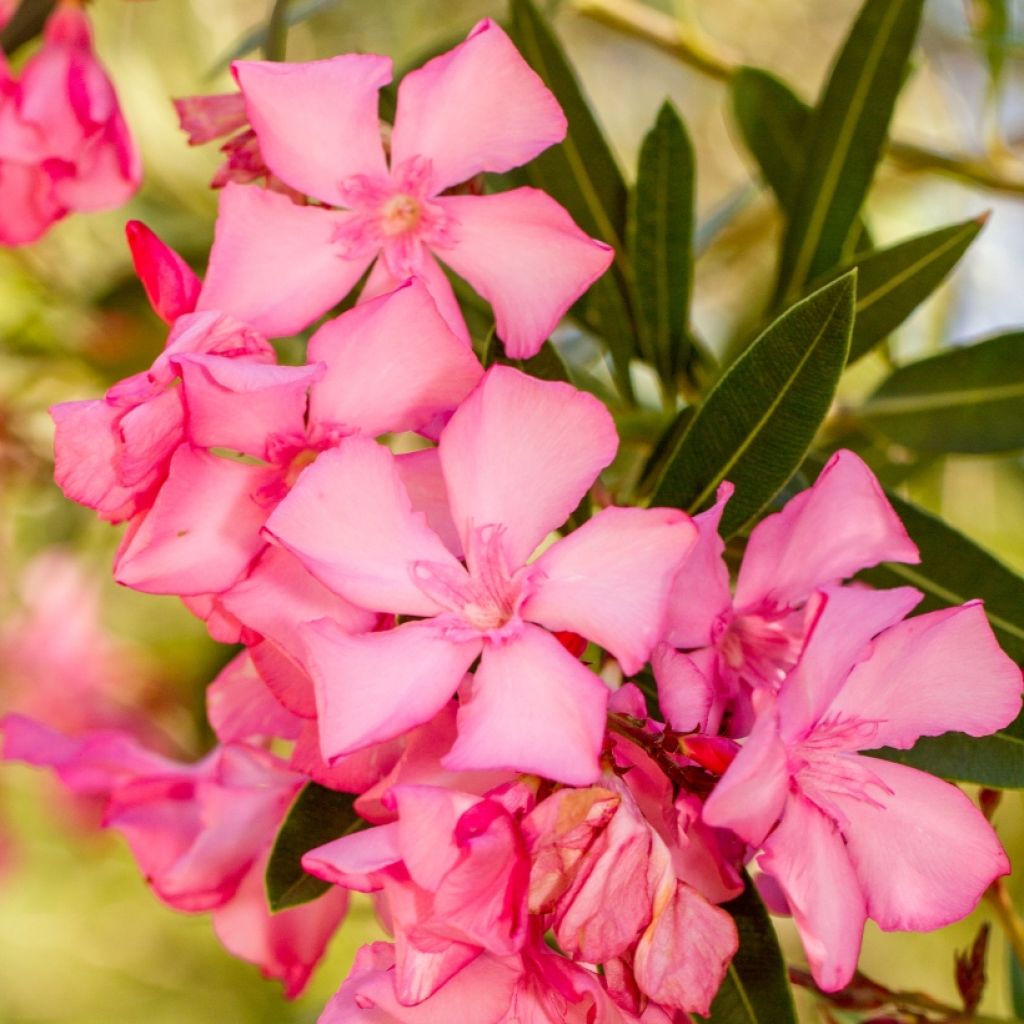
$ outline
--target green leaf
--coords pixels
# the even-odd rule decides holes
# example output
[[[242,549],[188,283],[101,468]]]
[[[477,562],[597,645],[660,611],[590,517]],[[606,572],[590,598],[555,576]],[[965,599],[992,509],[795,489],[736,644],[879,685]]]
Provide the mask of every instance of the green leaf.
[[[331,884],[306,873],[301,866],[302,856],[310,850],[368,825],[354,810],[355,795],[335,791],[311,782],[303,788],[292,805],[275,841],[267,867],[265,881],[269,905],[272,911],[278,911],[314,900],[329,890]]]
[[[855,321],[851,343],[849,362],[857,360],[902,323],[941,283],[957,263],[977,236],[988,219],[985,215],[918,236],[885,249],[866,253],[829,277],[836,277],[855,267],[859,270]]]
[[[999,732],[989,736],[974,738],[962,733],[951,732],[937,737],[923,737],[909,751],[886,748],[864,752],[885,759],[916,768],[955,782],[976,784],[996,788],[1024,788],[1024,741],[1005,732]]]
[[[903,81],[922,12],[923,0],[866,0],[837,60],[807,130],[805,161],[782,246],[777,298],[799,296],[807,282],[816,279],[839,264],[849,242],[883,148],[894,105]]]
[[[730,966],[726,977],[712,1005],[708,1020],[714,1024],[796,1024],[797,1018],[783,958],[774,927],[748,875],[744,874],[746,886],[742,895],[722,906],[733,916],[739,935],[739,949]]]
[[[628,398],[632,393],[627,366],[637,347],[636,330],[631,298],[632,274],[625,248],[628,196],[626,184],[610,148],[587,103],[575,75],[550,26],[531,0],[511,0],[509,32],[521,53],[555,95],[567,117],[569,131],[564,142],[545,151],[524,168],[531,183],[556,198],[584,231],[614,247],[617,256],[611,270],[594,285],[583,301],[592,310],[617,366],[617,384]]]
[[[920,551],[921,563],[914,565],[888,563],[860,574],[860,578],[880,587],[891,587],[909,584],[923,591],[926,597],[917,610],[921,612],[958,605],[975,598],[983,599],[987,616],[1003,649],[1019,664],[1024,663],[1024,578],[942,520],[888,491],[887,496]]]
[[[857,413],[895,442],[919,451],[936,452],[986,453],[1008,451],[1024,447],[1024,332],[1014,332],[943,352],[899,368],[887,378]]]
[[[852,324],[856,274],[852,273],[824,287],[785,312],[758,337],[715,384],[680,441],[656,489],[651,504],[673,506],[694,513],[707,505],[724,479],[732,482],[737,490],[725,510],[720,529],[725,538],[756,516],[783,486],[799,466],[831,404],[847,354]]]
[[[629,245],[635,276],[636,307],[642,351],[658,372],[670,395],[676,393],[675,378],[685,363],[689,342],[689,314],[693,275],[693,247],[695,168],[693,148],[684,124],[674,107],[666,101],[659,112],[654,126],[647,135],[641,148],[629,230]]]
[[[998,88],[1002,77],[1013,29],[1012,16],[1009,0],[972,0],[971,7],[976,37],[982,45],[989,72],[990,82],[993,89]]]
[[[208,73],[208,77],[212,79],[227,69],[233,61],[263,48],[266,44],[268,27],[265,21],[240,37],[224,54],[218,58]],[[324,11],[340,5],[344,0],[305,0],[305,2],[291,3],[284,13],[284,21],[287,26],[294,26]]]
[[[1024,1016],[1024,970],[1012,947],[1009,943],[1006,954],[1009,961],[1009,969],[1011,996],[1011,1007],[1015,1015],[1019,1017]]]

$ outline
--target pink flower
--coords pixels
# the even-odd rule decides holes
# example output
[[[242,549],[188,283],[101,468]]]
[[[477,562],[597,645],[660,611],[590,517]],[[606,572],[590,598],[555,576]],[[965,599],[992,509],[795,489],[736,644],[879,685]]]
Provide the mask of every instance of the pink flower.
[[[564,384],[540,381],[504,367],[493,367],[443,430],[437,450],[461,550],[455,553],[413,508],[391,452],[369,439],[351,438],[318,459],[267,521],[267,529],[329,587],[360,606],[417,618],[388,631],[350,636],[327,620],[302,627],[308,667],[315,684],[323,753],[328,761],[402,733],[434,716],[449,700],[478,656],[481,663],[460,701],[458,741],[443,762],[450,768],[527,770],[575,785],[596,780],[609,690],[547,630],[573,631],[607,648],[630,674],[640,670],[661,631],[667,587],[696,533],[686,516],[677,510],[608,508],[529,563],[534,550],[575,508],[618,446],[611,417],[598,401]]]
[[[829,991],[845,986],[855,970],[865,918],[872,917],[884,930],[931,930],[968,914],[992,880],[1010,871],[1007,858],[987,821],[960,790],[927,774],[885,760],[860,756],[858,751],[886,746],[907,749],[919,738],[955,729],[979,737],[1009,724],[1021,709],[1021,671],[999,649],[978,602],[900,621],[922,596],[911,588],[884,591],[832,588],[799,660],[776,696],[768,689],[755,694],[756,721],[751,735],[705,804],[703,819],[714,826],[730,828],[752,846],[764,849],[759,864],[776,881],[791,908],[817,984]]]
[[[511,357],[528,357],[537,351],[570,305],[607,269],[613,255],[609,247],[582,234],[562,206],[530,187],[489,195],[452,195],[445,191],[483,172],[505,173],[565,138],[566,122],[556,100],[493,21],[480,22],[461,45],[406,76],[400,86],[388,164],[377,115],[378,90],[391,79],[391,60],[373,55],[347,55],[306,64],[238,62],[233,66],[266,166],[287,185],[336,209],[296,205],[274,192],[228,185],[222,194],[214,250],[219,266],[202,301],[216,308],[244,307],[247,320],[272,335],[298,331],[345,296],[374,262],[364,297],[382,294],[413,274],[423,279],[453,331],[469,337],[451,289],[434,258],[435,253],[494,306],[498,333]]]
[[[665,637],[671,646],[692,652],[684,656],[662,647],[654,659],[661,706],[670,725],[684,732],[697,728],[715,733],[726,710],[733,716],[728,728],[732,735],[746,735],[750,726],[750,692],[758,687],[775,691],[796,661],[819,608],[815,592],[882,561],[918,562],[917,552],[868,467],[851,451],[839,451],[831,458],[812,487],[792,498],[780,512],[765,518],[751,531],[733,596],[730,592],[728,570],[722,557],[724,546],[716,530],[733,487],[723,483],[715,506],[695,518],[700,536],[672,589]]]
[[[49,18],[44,29],[42,48],[26,64],[18,81],[7,78],[0,101],[0,181],[5,199],[0,238],[8,244],[22,244],[33,240],[69,211],[92,211],[121,205],[136,191],[141,177],[139,157],[131,139],[111,83],[94,54],[89,22],[79,3],[64,0]]]

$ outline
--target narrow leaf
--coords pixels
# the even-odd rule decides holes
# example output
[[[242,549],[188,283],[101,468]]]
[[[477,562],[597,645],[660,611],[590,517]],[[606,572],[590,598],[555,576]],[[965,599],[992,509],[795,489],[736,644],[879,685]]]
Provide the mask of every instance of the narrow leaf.
[[[730,966],[725,980],[712,1005],[709,1020],[712,1024],[796,1024],[796,1013],[787,977],[785,964],[774,928],[751,880],[745,875],[746,886],[741,896],[723,905],[735,921],[739,935],[739,949]]]
[[[942,520],[888,491],[887,496],[920,551],[921,561],[917,566],[889,563],[862,573],[861,578],[879,587],[890,587],[911,584],[927,595],[917,611],[928,611],[961,604],[975,598],[983,599],[987,616],[1003,649],[1019,664],[1024,663],[1024,578]]]
[[[721,531],[727,537],[756,516],[784,485],[798,467],[830,407],[847,354],[853,315],[856,274],[851,273],[796,304],[766,329],[729,368],[708,395],[673,454],[656,489],[651,504],[674,506],[693,513],[708,505],[721,481],[730,480],[737,489],[722,518]]]
[[[962,733],[951,732],[937,737],[923,737],[909,751],[885,748],[867,753],[919,769],[954,782],[976,784],[994,788],[1024,788],[1024,741],[1005,732],[999,732],[990,736],[975,738]]]
[[[840,263],[879,160],[898,93],[904,81],[908,61],[920,20],[924,0],[866,0],[835,64],[823,94],[812,115],[807,134],[805,164],[783,241],[777,298],[798,296],[807,282],[821,276]]]
[[[878,250],[859,257],[829,277],[836,277],[856,266],[859,272],[855,322],[851,342],[849,362],[857,360],[900,325],[941,283],[954,267],[980,232],[989,217],[985,215],[915,237],[883,250]]]
[[[670,393],[675,393],[675,377],[685,363],[689,342],[689,313],[693,274],[693,245],[695,169],[693,147],[683,122],[674,107],[666,101],[642,144],[630,219],[629,246],[636,279],[636,307],[642,351],[657,370]]]
[[[1007,954],[1009,962],[1009,969],[1011,996],[1011,1006],[1015,1016],[1024,1017],[1024,969],[1011,946],[1008,943]]]
[[[294,802],[275,840],[266,871],[266,886],[269,905],[274,912],[314,900],[329,890],[331,884],[306,873],[301,866],[302,856],[309,851],[332,840],[366,827],[367,823],[355,813],[354,806],[355,796],[325,788],[315,783],[309,783],[301,791]]]
[[[858,413],[894,441],[919,451],[932,452],[990,453],[1024,448],[1024,332],[1013,332],[950,350],[899,368],[887,378]]]

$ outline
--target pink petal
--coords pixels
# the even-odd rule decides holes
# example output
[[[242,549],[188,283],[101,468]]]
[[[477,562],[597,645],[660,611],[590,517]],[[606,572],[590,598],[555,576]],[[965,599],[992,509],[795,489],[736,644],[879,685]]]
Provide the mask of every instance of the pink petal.
[[[737,611],[764,605],[780,608],[796,604],[821,585],[847,578],[859,571],[884,561],[919,562],[918,553],[869,468],[854,453],[843,450],[833,455],[813,486],[790,500],[782,511],[764,519],[752,531],[737,582],[735,604]]]
[[[181,371],[189,439],[195,447],[228,449],[263,459],[268,459],[268,449],[276,438],[304,437],[308,388],[325,372],[322,363],[305,366],[280,366],[218,356],[189,354],[177,358],[174,363]]]
[[[344,205],[342,181],[355,175],[383,177],[387,174],[377,109],[379,90],[391,81],[391,59],[370,54],[348,54],[324,60],[294,64],[274,62],[236,61],[231,68],[244,96],[248,119],[259,138],[260,148],[267,166],[289,186],[331,205]]]
[[[239,93],[227,93],[176,98],[172,101],[182,130],[187,134],[189,145],[199,145],[230,134],[248,125],[244,97]]]
[[[453,411],[482,377],[483,369],[471,350],[449,330],[422,282],[412,279],[387,295],[361,304],[320,328],[309,342],[308,359],[326,364],[326,374],[313,390],[310,405],[310,421],[323,427],[338,426],[370,435],[421,429],[436,417]]]
[[[639,672],[662,633],[669,588],[684,557],[696,539],[696,530],[688,516],[675,509],[605,508],[573,533],[553,544],[533,565],[544,574],[535,592],[523,606],[522,615],[551,629],[576,632],[609,651],[620,663],[627,677]]]
[[[361,892],[374,892],[381,888],[386,870],[402,861],[402,851],[399,845],[399,826],[395,823],[358,831],[312,849],[302,857],[302,867],[309,873],[330,883]]]
[[[213,923],[216,934],[227,950],[235,956],[257,965],[264,977],[281,981],[286,999],[296,998],[304,990],[314,969],[324,955],[329,941],[344,919],[348,906],[347,892],[334,888],[315,901],[272,914],[267,906],[264,878],[267,860],[263,857],[246,875],[233,899],[213,912]]]
[[[132,533],[127,535],[115,562],[115,577],[119,583],[147,593],[198,595],[221,592],[236,582],[266,543],[259,533],[267,513],[252,497],[265,479],[266,470],[182,446],[171,461],[169,474],[153,506]]]
[[[405,736],[369,747],[340,759],[331,766],[327,765],[320,751],[318,729],[315,719],[306,719],[292,752],[290,767],[324,786],[338,791],[361,794],[377,784],[393,769],[400,758],[406,745]]]
[[[609,268],[615,252],[602,242],[590,238],[579,229],[564,208],[543,192],[526,187],[500,193],[478,196],[444,196],[435,200],[455,222],[452,245],[437,249],[437,254],[493,306],[498,334],[511,358],[527,358],[537,353],[571,305]]]
[[[682,882],[676,882],[664,906],[656,905],[653,920],[637,944],[634,963],[637,986],[652,1000],[664,1007],[707,1015],[739,943],[736,927],[728,913],[710,903],[694,889]]]
[[[28,244],[39,238],[57,221],[64,217],[69,210],[56,197],[54,171],[44,166],[26,164],[0,159],[0,244],[14,246]]]
[[[440,563],[461,571],[461,567],[426,523],[424,515],[415,511],[403,486],[391,451],[369,438],[349,437],[337,448],[324,452],[304,471],[290,493],[270,515],[266,530],[297,556],[310,572],[336,593],[367,609],[421,616],[435,615],[442,609],[414,584],[409,568],[417,561]]]
[[[451,698],[470,665],[480,653],[480,642],[454,643],[430,622],[411,622],[389,631],[351,636],[327,619],[299,628],[306,650],[306,663],[315,685],[322,749],[328,764],[345,754],[401,734],[433,717]]]
[[[940,610],[897,624],[878,637],[869,656],[855,667],[828,709],[828,714],[855,717],[877,724],[869,747],[891,746],[908,749],[920,736],[933,736],[952,730],[982,737],[1008,725],[1021,712],[1021,671],[1000,649],[979,601],[959,607]]]
[[[570,655],[549,633],[525,623],[522,634],[514,640],[487,646],[469,692],[460,703],[458,717],[458,740],[441,762],[451,769],[503,769],[534,773],[572,785],[590,785],[599,775],[598,755],[603,742],[608,692],[602,681]]]
[[[832,586],[823,592],[824,603],[810,629],[809,637],[796,665],[783,682],[779,697],[779,710],[782,734],[789,741],[802,737],[823,717],[833,698],[842,691],[852,666],[870,655],[872,638],[902,620],[920,601],[923,595],[913,588],[907,587],[888,590],[875,590],[865,587]]]
[[[667,723],[675,730],[680,732],[705,731],[715,696],[715,686],[700,669],[694,660],[665,644],[661,644],[651,653],[652,667],[658,690],[658,702]]]
[[[752,732],[706,801],[703,810],[703,820],[712,827],[727,828],[753,846],[759,846],[781,815],[786,802],[790,779],[786,749],[779,736],[777,718],[772,701],[768,700],[761,707]]]
[[[718,532],[718,525],[734,489],[727,481],[719,486],[714,506],[694,518],[698,537],[676,577],[669,596],[666,639],[673,647],[684,649],[703,647],[713,643],[715,627],[728,614],[732,606],[728,569],[723,558],[724,544]]]
[[[599,473],[614,458],[618,442],[612,417],[598,400],[563,383],[542,381],[502,366],[493,366],[451,419],[440,438],[439,449],[453,517],[466,550],[472,529],[492,524],[504,525],[503,548],[511,566],[521,566],[549,532],[561,526],[579,503]]]
[[[401,784],[392,790],[390,796],[398,816],[398,832],[403,861],[414,883],[427,890],[436,890],[446,876],[459,862],[461,851],[455,837],[456,828],[462,815],[481,802],[476,796],[442,787]]]
[[[998,838],[981,813],[959,789],[924,772],[879,759],[855,757],[890,790],[886,793],[872,789],[867,799],[837,795],[837,802],[848,819],[843,826],[846,849],[866,898],[868,914],[885,930],[928,931],[948,924],[969,914],[993,880],[1010,872],[1010,864]]]
[[[447,490],[437,448],[428,448],[397,455],[395,461],[396,468],[409,496],[413,509],[424,514],[429,526],[441,539],[449,551],[459,557],[463,554],[460,540],[449,508]]]
[[[250,645],[249,652],[256,670],[267,687],[281,705],[293,714],[307,720],[316,719],[316,708],[313,684],[308,674],[295,658],[273,641],[266,640]]]
[[[779,884],[791,909],[816,983],[825,991],[837,991],[850,981],[856,968],[867,911],[859,880],[851,863],[850,854],[834,824],[800,794],[794,794],[788,800],[782,822],[765,844],[759,863]]]
[[[126,224],[126,233],[135,269],[153,309],[165,322],[172,323],[179,316],[194,310],[202,282],[184,260],[142,222],[133,220]]]
[[[286,196],[254,186],[228,184],[221,193],[219,211],[206,279],[197,304],[199,310],[224,310],[272,338],[298,333],[347,294],[368,267],[373,254],[347,260],[335,236],[351,215],[318,207],[296,205]]]
[[[285,709],[270,692],[256,671],[247,650],[243,650],[224,667],[207,689],[206,694],[207,716],[217,738],[223,743],[250,740],[254,738],[276,738],[295,739],[299,734],[302,720]]]
[[[405,76],[400,85],[392,144],[392,163],[396,168],[415,156],[427,157],[432,165],[431,189],[432,195],[483,172],[503,173],[526,162],[565,137],[567,123],[556,99],[524,60],[503,30],[489,18],[477,24],[464,42]]]
[[[121,443],[116,464],[119,477],[125,485],[141,487],[150,482],[160,473],[175,450],[185,441],[183,408],[180,394],[176,388],[163,391],[125,411],[117,423],[117,430]]]

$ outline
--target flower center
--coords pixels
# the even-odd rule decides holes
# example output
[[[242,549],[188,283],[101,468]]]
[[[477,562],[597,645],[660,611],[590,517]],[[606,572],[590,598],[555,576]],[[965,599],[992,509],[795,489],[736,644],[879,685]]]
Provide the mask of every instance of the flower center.
[[[386,200],[381,209],[380,230],[385,237],[392,237],[414,231],[419,227],[423,212],[422,202],[414,196],[404,193],[399,193]]]
[[[728,666],[749,684],[777,690],[786,675],[796,663],[804,643],[803,617],[798,613],[788,613],[783,616],[771,618],[756,614],[738,615],[729,625],[720,647],[722,655]]]

